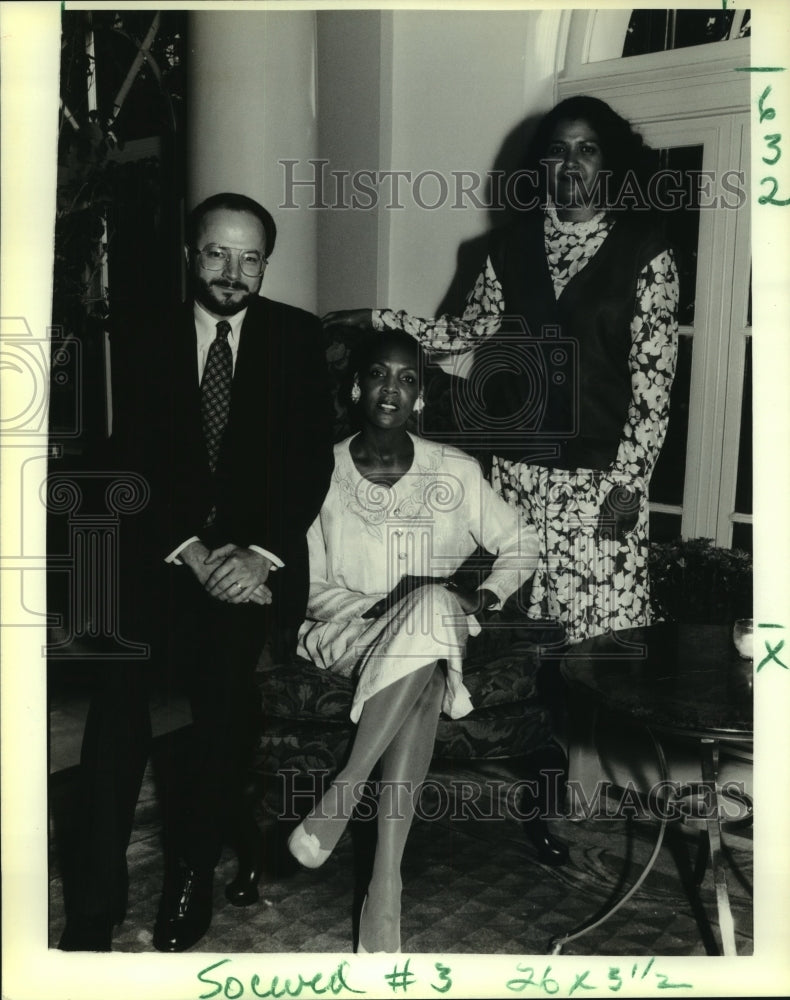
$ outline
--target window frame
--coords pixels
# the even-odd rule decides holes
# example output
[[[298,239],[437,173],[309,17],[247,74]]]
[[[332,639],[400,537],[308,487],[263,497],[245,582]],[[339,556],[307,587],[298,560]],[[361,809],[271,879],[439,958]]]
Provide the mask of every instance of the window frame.
[[[695,337],[692,359],[687,447],[682,511],[674,505],[651,503],[651,511],[681,515],[680,533],[685,537],[707,537],[724,546],[732,545],[733,523],[752,523],[752,515],[734,511],[746,342],[752,331],[746,326],[750,275],[750,207],[748,202],[737,211],[701,209],[693,328],[681,327],[678,335]],[[735,72],[738,67],[750,65],[750,37],[642,55],[587,62],[601,12],[570,12],[565,25],[564,69],[557,74],[556,100],[584,93],[603,99],[630,121],[652,147],[703,145],[703,171],[743,170],[747,200],[750,192],[750,74]]]

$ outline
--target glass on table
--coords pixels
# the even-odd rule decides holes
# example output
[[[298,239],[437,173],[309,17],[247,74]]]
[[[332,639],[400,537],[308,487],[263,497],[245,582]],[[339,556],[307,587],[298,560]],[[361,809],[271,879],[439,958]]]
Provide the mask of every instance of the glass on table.
[[[733,642],[740,657],[749,660],[753,659],[753,619],[739,619],[735,621],[733,628]]]

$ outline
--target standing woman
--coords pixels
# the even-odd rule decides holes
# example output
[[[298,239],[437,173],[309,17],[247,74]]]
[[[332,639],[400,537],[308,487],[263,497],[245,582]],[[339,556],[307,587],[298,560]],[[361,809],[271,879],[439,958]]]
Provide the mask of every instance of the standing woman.
[[[350,716],[357,725],[348,760],[321,800],[288,839],[291,852],[305,867],[318,867],[331,855],[378,760],[382,763],[373,873],[360,916],[358,951],[396,952],[400,949],[401,860],[414,813],[415,801],[431,760],[440,710],[457,719],[473,709],[461,673],[467,637],[480,631],[476,616],[503,603],[533,573],[538,549],[536,534],[487,484],[476,460],[460,451],[408,433],[406,421],[420,407],[418,345],[404,333],[392,332],[368,339],[355,365],[356,376],[351,395],[360,416],[361,431],[335,446],[335,467],[327,497],[309,532],[310,586],[306,620],[299,631],[299,652],[318,666],[357,680]],[[496,557],[489,576],[476,591],[462,590],[447,581],[479,544]]]
[[[572,643],[607,631],[649,624],[648,549],[648,484],[666,434],[670,391],[676,365],[678,280],[673,255],[648,205],[640,176],[644,147],[627,122],[599,99],[580,95],[560,102],[538,125],[529,162],[539,186],[534,208],[521,212],[515,223],[493,234],[485,265],[468,297],[463,318],[421,319],[389,310],[359,310],[328,314],[324,323],[405,330],[436,355],[475,350],[472,375],[491,421],[492,485],[538,529],[542,552],[529,599],[529,616],[558,618]],[[570,364],[554,369],[549,337],[556,337]]]

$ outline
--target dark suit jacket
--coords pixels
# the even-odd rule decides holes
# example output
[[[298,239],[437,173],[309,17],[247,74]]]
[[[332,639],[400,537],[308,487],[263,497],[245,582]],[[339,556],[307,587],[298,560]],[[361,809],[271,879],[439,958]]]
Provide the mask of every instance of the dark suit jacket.
[[[327,490],[333,462],[327,371],[320,322],[313,314],[259,296],[250,303],[242,326],[232,386],[230,415],[214,477],[210,474],[201,425],[195,329],[191,302],[171,316],[143,324],[137,319],[113,359],[123,367],[116,394],[113,459],[144,473],[151,490],[150,501],[126,546],[126,555],[143,573],[161,565],[168,553],[194,534],[211,546],[231,542],[241,546],[256,544],[281,557],[286,567],[270,577],[274,594],[275,621],[293,629],[303,618],[308,588],[306,532],[319,510]],[[210,531],[203,526],[213,503],[218,511]]]

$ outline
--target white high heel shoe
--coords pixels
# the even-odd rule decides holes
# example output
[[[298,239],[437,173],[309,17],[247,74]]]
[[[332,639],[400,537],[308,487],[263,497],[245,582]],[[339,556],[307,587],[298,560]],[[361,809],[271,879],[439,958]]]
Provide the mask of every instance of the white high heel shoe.
[[[302,822],[290,834],[287,844],[290,853],[306,868],[317,868],[324,864],[331,854],[331,850],[321,848],[319,840],[314,834],[309,834],[305,830]]]
[[[361,933],[362,923],[367,897],[367,893],[361,906],[359,922],[359,932],[356,953],[361,954],[382,954],[387,953],[382,951],[370,952],[367,951],[362,944],[361,939]],[[398,947],[393,954],[401,954],[401,949],[400,938],[399,940]]]

